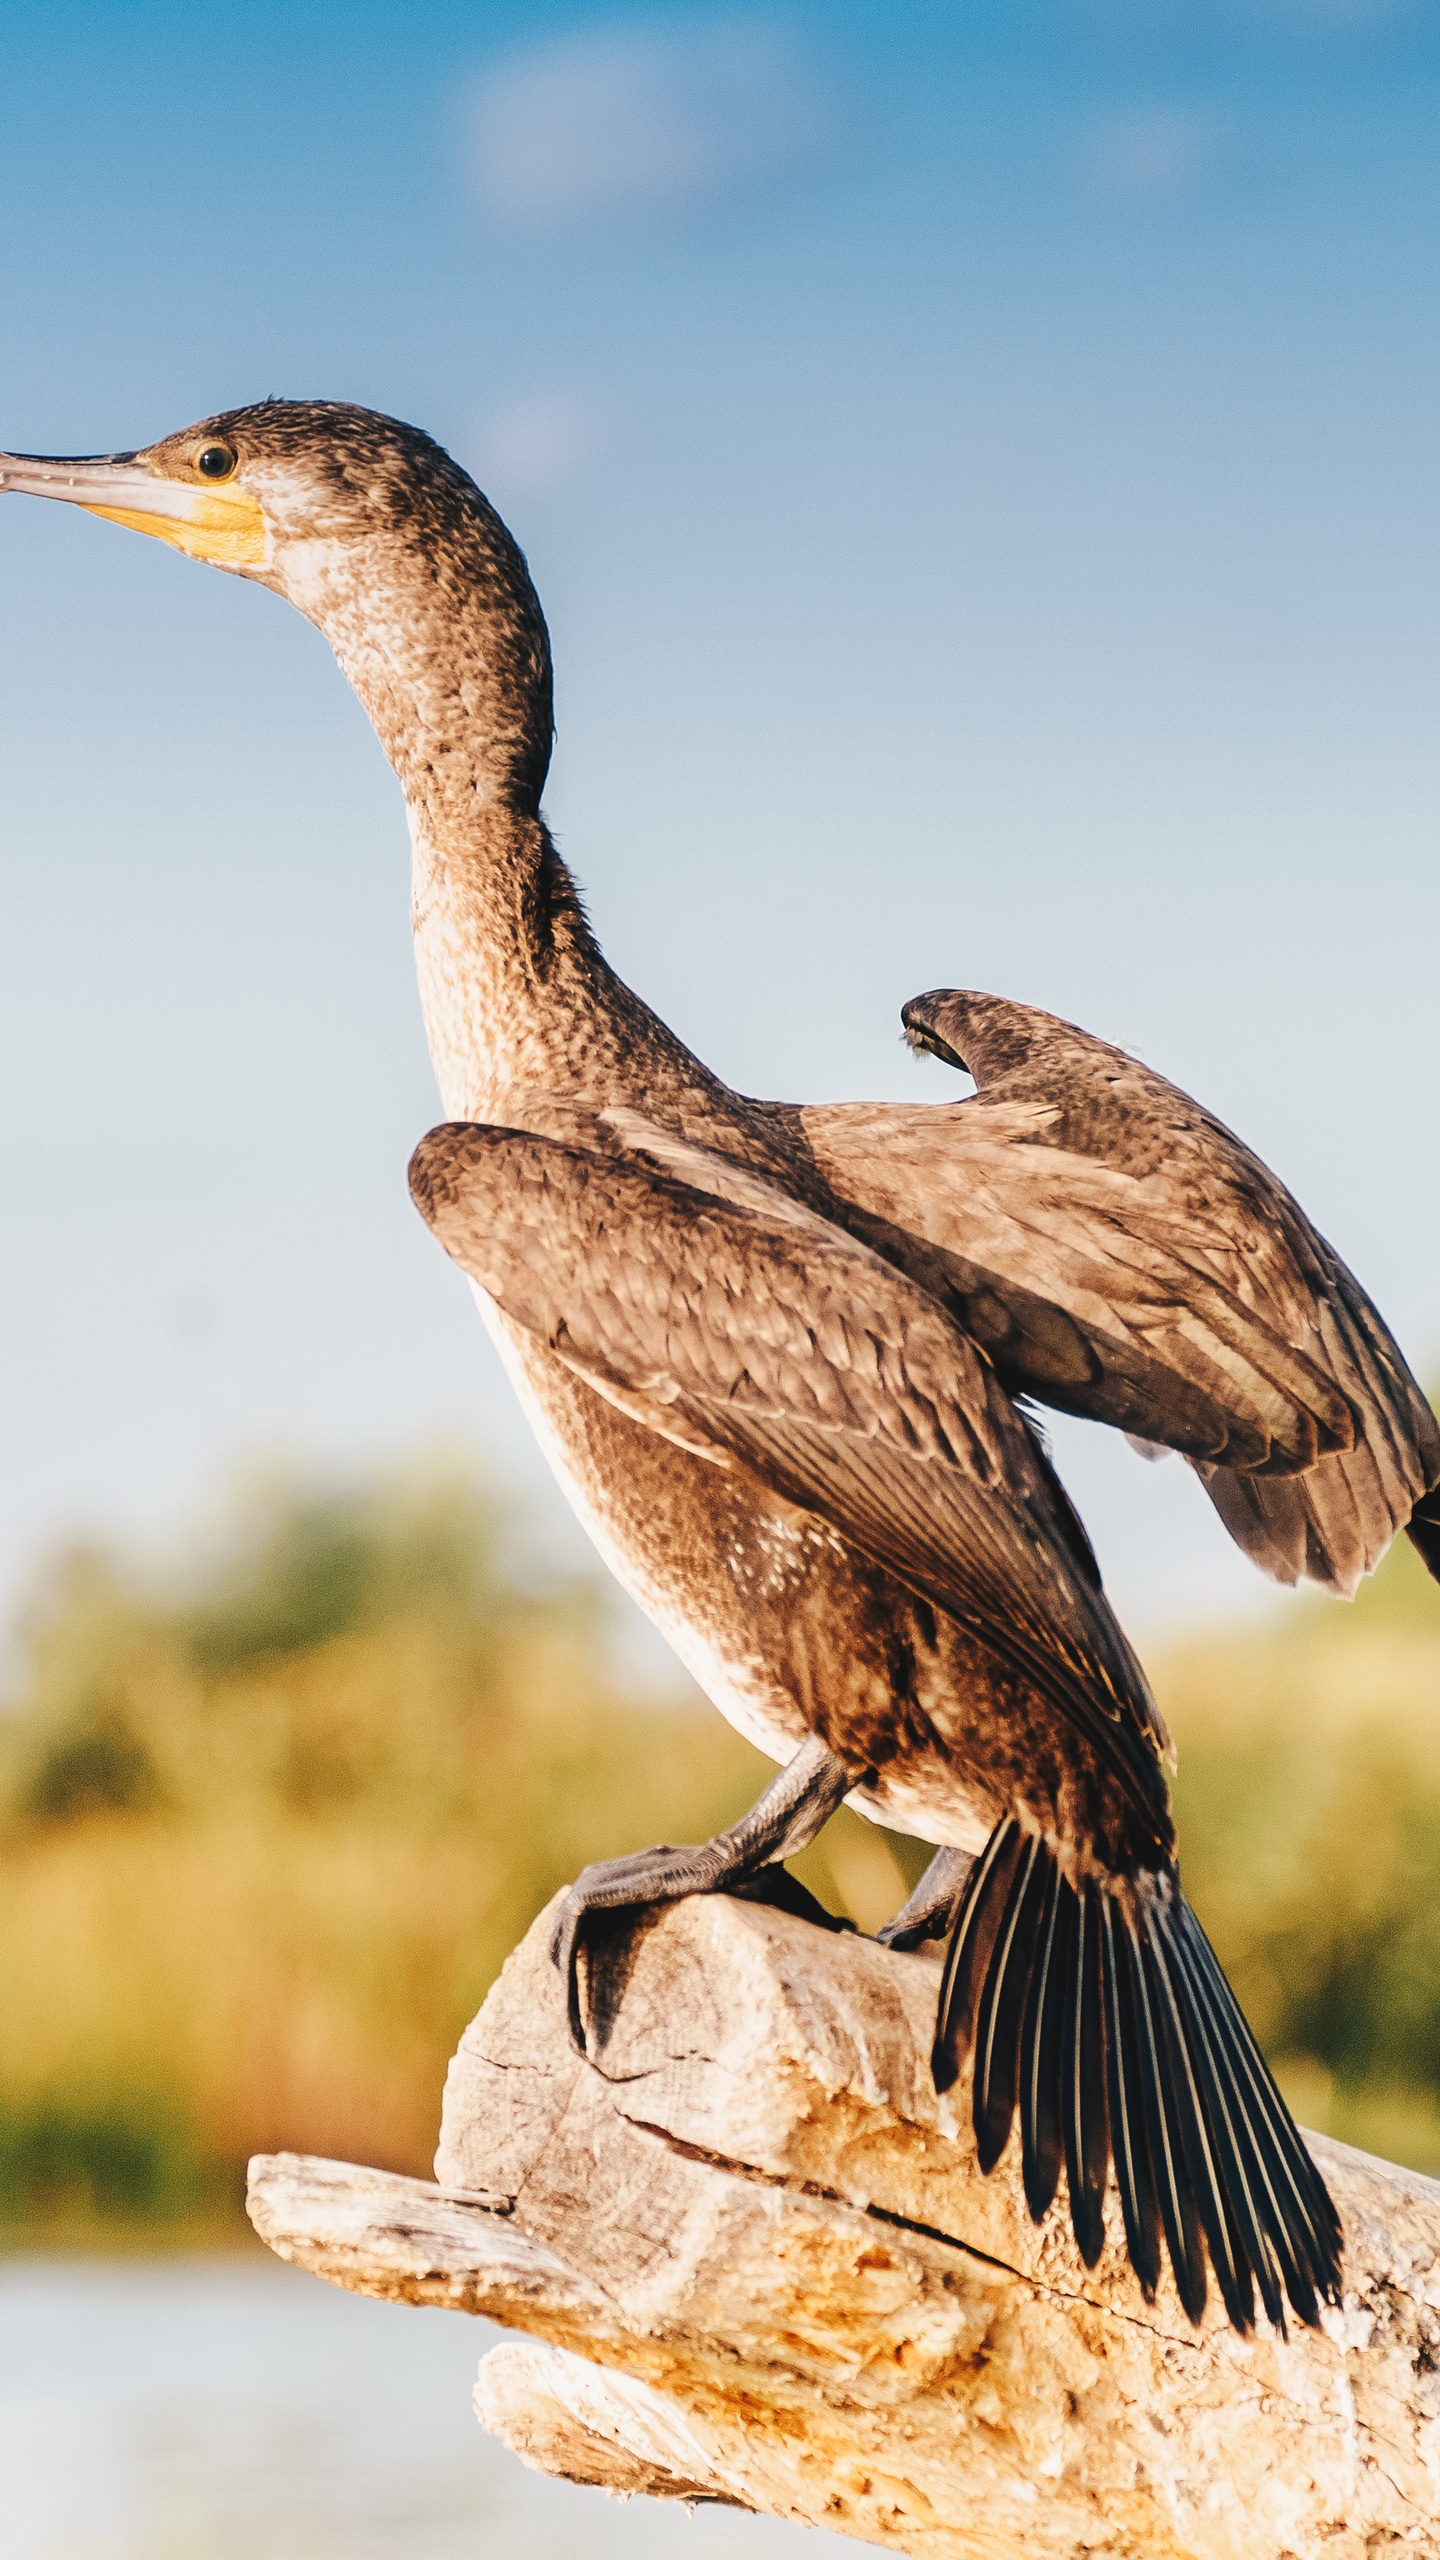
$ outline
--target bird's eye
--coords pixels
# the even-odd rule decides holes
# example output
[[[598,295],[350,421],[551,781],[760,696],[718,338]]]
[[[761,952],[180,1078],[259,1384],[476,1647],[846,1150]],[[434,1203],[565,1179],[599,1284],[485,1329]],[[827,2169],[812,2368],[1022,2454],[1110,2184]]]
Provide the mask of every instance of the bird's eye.
[[[196,458],[196,467],[201,475],[213,480],[219,480],[229,477],[236,468],[237,458],[232,449],[223,444],[213,443],[201,449]]]

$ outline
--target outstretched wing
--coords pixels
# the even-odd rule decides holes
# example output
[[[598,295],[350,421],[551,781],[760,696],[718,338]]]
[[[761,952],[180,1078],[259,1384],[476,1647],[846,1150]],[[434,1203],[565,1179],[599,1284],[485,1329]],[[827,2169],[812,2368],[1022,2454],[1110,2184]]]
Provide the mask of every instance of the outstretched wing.
[[[895,1253],[912,1236],[937,1256],[959,1320],[989,1351],[1007,1385],[1188,1456],[1237,1540],[1281,1580],[1310,1577],[1350,1591],[1440,1474],[1440,1431],[1386,1326],[1356,1281],[1260,1159],[1175,1087],[1114,1048],[1032,1009],[944,990],[904,1009],[913,1037],[976,1075],[976,1099],[928,1110],[863,1105],[805,1109],[799,1117],[818,1169],[880,1251]]]
[[[738,1462],[782,1497],[822,1516],[851,1544],[971,1630],[1081,1733],[1142,1815],[1142,1837],[1168,1851],[1171,1835],[1158,1747],[1162,1732],[1141,1672],[1074,1537],[1073,1516],[1039,1448],[984,1359],[925,1291],[846,1234],[753,1174],[713,1159],[714,1188],[703,1188],[639,1157],[526,1132],[460,1123],[433,1130],[411,1160],[411,1192],[439,1241],[501,1309],[638,1420],[723,1464]],[[685,1149],[689,1170],[707,1172],[706,1151]]]

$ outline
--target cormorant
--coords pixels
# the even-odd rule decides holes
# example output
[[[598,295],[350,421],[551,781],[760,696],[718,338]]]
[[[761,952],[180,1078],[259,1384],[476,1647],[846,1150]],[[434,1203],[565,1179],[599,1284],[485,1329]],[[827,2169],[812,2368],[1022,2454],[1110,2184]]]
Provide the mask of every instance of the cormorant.
[[[591,1915],[720,1888],[795,1899],[781,1866],[843,1799],[937,1845],[939,1856],[884,1937],[902,1947],[953,1928],[936,2021],[935,2079],[949,2087],[969,2056],[980,2163],[995,2166],[1019,2112],[1026,2196],[1039,2221],[1066,2176],[1071,2220],[1086,2263],[1098,2260],[1112,2161],[1128,2249],[1147,2297],[1160,2281],[1162,2236],[1188,2316],[1201,2317],[1208,2257],[1235,2327],[1338,2299],[1341,2230],[1332,2204],[1178,1884],[1161,1720],[1037,1430],[1010,1386],[1103,1415],[1214,1466],[1316,1469],[1408,1411],[1398,1353],[1379,1398],[1351,1338],[1389,1344],[1370,1313],[1327,1363],[1216,1316],[1227,1289],[1247,1306],[1256,1293],[1236,1262],[1219,1271],[1201,1198],[1118,1161],[1143,1210],[1139,1245],[1091,1258],[1108,1151],[1026,1094],[985,1159],[988,1099],[925,1115],[939,1152],[921,1145],[915,1112],[811,1110],[749,1099],[724,1087],[607,967],[539,810],[553,735],[548,635],[521,553],[469,476],[422,432],[345,404],[270,401],[213,418],[137,453],[70,461],[0,456],[0,487],[67,499],[273,588],[325,632],[400,778],[411,828],[420,994],[448,1122],[420,1142],[410,1172],[417,1205],[463,1269],[561,1483],[605,1557],[731,1720],[785,1766],[747,1818],[700,1850],[656,1850],[586,1869],[564,1904],[555,1947],[583,2049],[578,1950]],[[911,1007],[912,1028],[990,1077],[967,998]],[[1334,1260],[1308,1262],[1301,1320],[1328,1341],[1342,1287]],[[1018,1237],[1048,1179],[1069,1267]],[[1169,1252],[1154,1299],[1134,1277],[1156,1227]],[[1410,1472],[1419,1483],[1429,1445],[1412,1410]],[[1279,1190],[1254,1201],[1262,1259]],[[1404,1467],[1385,1479],[1396,1521]]]

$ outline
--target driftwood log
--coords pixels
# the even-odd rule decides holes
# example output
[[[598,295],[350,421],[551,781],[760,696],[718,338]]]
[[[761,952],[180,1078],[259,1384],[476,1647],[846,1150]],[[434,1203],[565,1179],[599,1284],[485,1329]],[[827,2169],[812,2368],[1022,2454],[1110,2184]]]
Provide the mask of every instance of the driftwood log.
[[[928,2066],[937,1967],[739,1900],[709,1897],[613,1932],[589,1962],[594,2061],[571,2052],[542,1917],[510,1961],[450,2066],[435,2185],[291,2154],[252,2163],[251,2218],[278,2253],[361,2293],[468,2309],[528,2334],[485,2355],[475,2395],[480,2420],[540,2469],[614,2490],[729,2502],[936,2560],[1103,2553],[1155,2560],[1360,2560],[1395,2548],[1440,2555],[1440,2184],[1311,2137],[1345,2221],[1345,2301],[1323,2330],[1236,2337],[1213,2302],[1197,2333],[1168,2286],[1147,2305],[1118,2245],[1086,2271],[1060,2212],[1037,2232],[1025,2210],[1014,2146],[990,2179],[980,2175],[964,2107],[935,2098]]]

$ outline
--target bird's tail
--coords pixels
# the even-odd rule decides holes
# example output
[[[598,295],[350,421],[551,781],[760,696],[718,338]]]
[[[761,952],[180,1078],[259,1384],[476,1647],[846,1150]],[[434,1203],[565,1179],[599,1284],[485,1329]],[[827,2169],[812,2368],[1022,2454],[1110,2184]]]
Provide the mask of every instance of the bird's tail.
[[[1026,2200],[1037,2223],[1052,2205],[1064,2165],[1074,2234],[1087,2266],[1096,2264],[1104,2242],[1104,2199],[1112,2160],[1130,2259],[1148,2299],[1160,2280],[1162,2231],[1184,2309],[1198,2323],[1206,2298],[1206,2248],[1232,2325],[1243,2333],[1253,2328],[1256,2292],[1272,2325],[1284,2331],[1282,2288],[1296,2317],[1315,2326],[1322,2302],[1339,2300],[1340,2223],[1330,2196],[1284,2105],[1205,1935],[1171,1872],[1105,1888],[1092,1879],[1073,1887],[1049,1847],[1010,1816],[999,1824],[972,1872],[945,1966],[934,2054],[936,2088],[949,2088],[973,2054],[973,2117],[981,2168],[988,2174],[1003,2155],[1019,2105]]]

